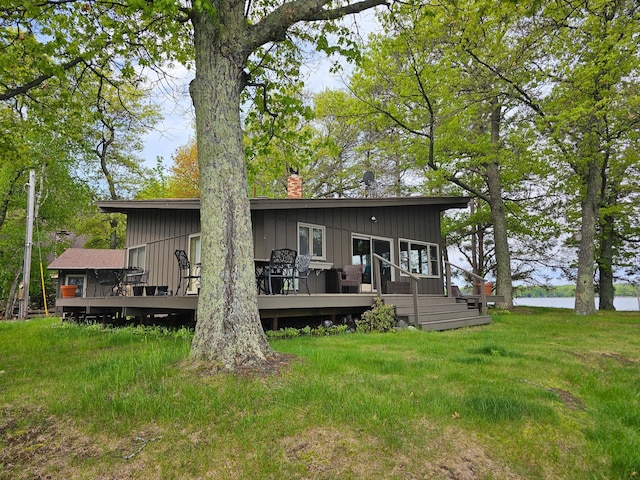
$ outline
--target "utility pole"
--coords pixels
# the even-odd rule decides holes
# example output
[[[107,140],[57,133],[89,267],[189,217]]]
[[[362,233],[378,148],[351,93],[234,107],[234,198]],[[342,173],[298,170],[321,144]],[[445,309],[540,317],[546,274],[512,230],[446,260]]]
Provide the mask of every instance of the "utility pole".
[[[33,236],[33,230],[35,206],[35,189],[36,183],[35,170],[30,170],[29,177],[29,189],[27,211],[27,222],[23,272],[23,281],[21,287],[21,291],[19,307],[19,319],[27,319],[29,300],[29,289],[31,270],[31,263]]]

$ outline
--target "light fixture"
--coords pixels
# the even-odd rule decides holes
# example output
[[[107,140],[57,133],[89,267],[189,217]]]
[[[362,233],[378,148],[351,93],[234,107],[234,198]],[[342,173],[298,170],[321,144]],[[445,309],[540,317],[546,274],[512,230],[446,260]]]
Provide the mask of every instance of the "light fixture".
[[[371,216],[370,219],[373,223],[377,223],[377,220],[376,216]]]

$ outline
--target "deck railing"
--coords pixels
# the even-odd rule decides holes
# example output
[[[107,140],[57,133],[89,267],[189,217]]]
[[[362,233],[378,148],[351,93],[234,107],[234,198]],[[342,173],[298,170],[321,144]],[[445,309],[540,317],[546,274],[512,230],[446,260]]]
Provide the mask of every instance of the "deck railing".
[[[456,265],[444,259],[445,268],[446,272],[446,284],[447,296],[452,297],[451,266],[463,272],[468,275],[473,279],[478,281],[479,288],[479,292],[482,315],[487,315],[487,302],[485,289],[486,279],[478,275],[468,271],[463,268]]]
[[[411,293],[413,297],[414,319],[414,326],[419,327],[418,288],[418,281],[420,277],[406,270],[384,258],[379,255],[374,253],[372,255],[374,262],[375,283],[378,298],[381,298],[382,294],[381,262],[384,262],[396,270],[409,276],[410,278],[410,283]]]

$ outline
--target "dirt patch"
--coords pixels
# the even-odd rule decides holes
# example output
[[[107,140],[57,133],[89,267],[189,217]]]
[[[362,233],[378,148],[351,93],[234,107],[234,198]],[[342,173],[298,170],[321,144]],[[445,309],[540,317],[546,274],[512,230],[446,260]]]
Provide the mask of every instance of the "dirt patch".
[[[60,472],[66,472],[64,476],[70,478],[69,472],[73,471],[73,464],[86,458],[101,455],[101,450],[94,445],[91,439],[76,429],[69,423],[52,416],[43,416],[39,411],[20,409],[5,404],[0,410],[0,443],[2,447],[0,454],[0,479],[60,478]]]
[[[322,428],[316,427],[293,437],[286,438],[281,441],[287,461],[304,464],[306,475],[301,478],[318,479],[355,478],[381,478],[376,475],[381,469],[373,452],[377,451],[380,447],[378,440],[372,437],[367,437],[349,429],[340,430],[328,427]]]
[[[312,428],[293,437],[284,438],[281,442],[286,460],[302,466],[305,473],[299,478],[320,480],[342,478],[368,479],[377,478],[448,480],[477,480],[488,478],[510,480],[522,480],[507,467],[491,458],[475,438],[452,427],[440,432],[428,426],[421,431],[429,437],[428,447],[419,451],[412,445],[408,445],[400,451],[392,452],[382,440],[372,436],[362,434],[352,429],[320,428]]]
[[[615,360],[619,362],[621,365],[628,366],[632,366],[636,364],[636,362],[635,361],[614,353],[602,352],[601,355],[602,356],[606,358],[610,358]]]
[[[565,390],[558,388],[549,388],[549,390],[558,396],[558,397],[569,409],[574,410],[585,411],[585,405],[582,399]]]
[[[565,351],[565,352],[578,358],[591,366],[596,363],[599,368],[603,367],[602,359],[612,359],[624,366],[633,366],[638,364],[638,360],[631,359],[617,353],[605,352],[588,352],[584,353],[571,351]]]
[[[152,426],[128,438],[107,438],[102,435],[89,436],[76,427],[70,420],[42,414],[38,409],[21,406],[5,405],[0,408],[0,480],[65,479],[69,480],[85,478],[119,480],[134,478],[150,478],[148,474],[154,467],[142,453],[149,443],[162,439],[159,430]]]
[[[220,374],[236,374],[240,376],[253,378],[274,375],[276,376],[282,374],[293,362],[299,359],[294,355],[275,352],[265,361],[254,365],[242,366],[238,366],[235,370],[231,371],[225,368],[220,364],[212,362],[207,362],[199,360],[188,359],[182,362],[181,366],[185,372],[194,373],[200,377],[211,377]]]

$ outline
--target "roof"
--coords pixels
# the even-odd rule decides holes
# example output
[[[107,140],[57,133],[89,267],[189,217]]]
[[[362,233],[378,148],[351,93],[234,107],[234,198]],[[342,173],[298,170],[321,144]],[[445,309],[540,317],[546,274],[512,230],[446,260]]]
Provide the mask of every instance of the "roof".
[[[48,269],[64,270],[93,269],[98,270],[123,268],[125,265],[125,250],[105,249],[93,249],[69,248],[49,264]]]
[[[422,206],[431,206],[440,210],[456,208],[467,208],[470,197],[430,197],[417,196],[413,197],[388,197],[366,198],[298,199],[286,199],[254,198],[250,199],[251,210],[313,209],[334,208],[383,207]],[[115,200],[98,202],[98,206],[102,212],[107,213],[119,212],[124,213],[135,210],[200,210],[200,199],[155,199],[153,200]]]

